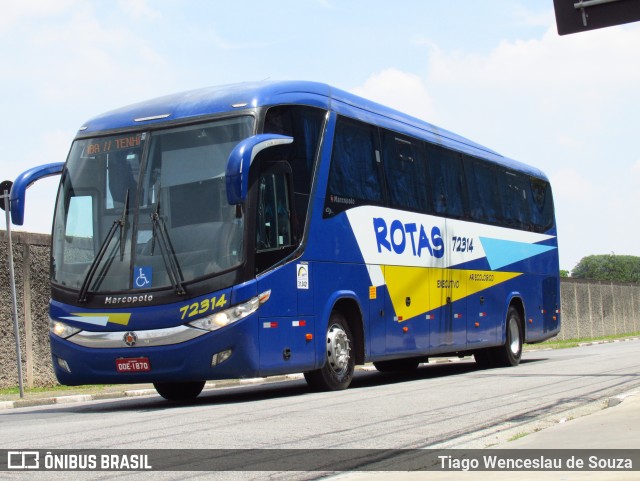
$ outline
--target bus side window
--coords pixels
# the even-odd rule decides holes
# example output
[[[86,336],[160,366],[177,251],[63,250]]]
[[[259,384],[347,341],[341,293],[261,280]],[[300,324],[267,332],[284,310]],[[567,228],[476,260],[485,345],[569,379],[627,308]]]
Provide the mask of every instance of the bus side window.
[[[530,204],[531,216],[534,228],[538,232],[544,232],[552,227],[554,221],[553,214],[553,204],[551,188],[548,182],[531,176],[530,181],[531,192],[530,197]]]
[[[426,161],[422,142],[409,138],[401,137],[393,132],[384,130],[383,135],[383,150],[384,168],[389,194],[390,201],[392,207],[423,212],[429,212],[429,194],[427,186],[427,180]]]
[[[377,129],[370,125],[343,117],[339,117],[336,126],[325,206],[324,216],[332,216],[353,207],[360,205],[384,205],[384,198],[381,177],[381,156]]]
[[[496,224],[502,219],[498,182],[497,169],[489,164],[475,159],[469,156],[465,155],[465,167],[467,175],[467,185],[469,194],[470,214],[472,219],[476,221],[485,223]]]
[[[461,162],[460,154],[454,151],[447,150],[436,146],[428,145],[428,149],[427,156],[429,168],[429,187],[432,197],[432,203],[435,214],[448,216],[456,218],[462,218],[465,212],[464,205],[464,195],[466,191]]]
[[[529,202],[528,197],[529,188],[526,184],[528,179],[520,173],[503,170],[500,174],[501,182],[501,197],[505,224],[509,227],[526,230],[531,230],[529,219]]]
[[[283,160],[289,163],[291,168],[292,184],[292,202],[291,206],[292,216],[292,243],[300,243],[302,239],[308,211],[312,179],[320,137],[325,120],[326,111],[318,108],[294,105],[281,105],[272,107],[266,113],[264,124],[264,133],[274,133],[293,137],[293,144],[269,149],[268,156],[273,160]]]
[[[257,252],[281,248],[291,245],[291,226],[289,198],[289,188],[286,173],[264,173],[260,175],[259,184],[256,235]]]

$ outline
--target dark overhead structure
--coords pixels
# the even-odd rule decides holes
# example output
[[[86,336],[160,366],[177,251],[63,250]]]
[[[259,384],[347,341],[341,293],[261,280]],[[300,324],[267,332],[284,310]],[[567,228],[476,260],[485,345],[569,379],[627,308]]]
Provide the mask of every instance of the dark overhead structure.
[[[592,30],[636,21],[640,20],[640,0],[554,0],[554,5],[558,34],[563,35]]]

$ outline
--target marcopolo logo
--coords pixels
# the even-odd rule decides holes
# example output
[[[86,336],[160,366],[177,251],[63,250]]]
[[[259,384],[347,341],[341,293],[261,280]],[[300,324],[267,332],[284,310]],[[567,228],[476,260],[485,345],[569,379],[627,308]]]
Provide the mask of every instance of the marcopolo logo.
[[[431,256],[437,258],[442,258],[444,254],[445,243],[439,227],[435,226],[431,227],[430,232],[424,225],[415,223],[404,223],[399,220],[393,220],[388,227],[386,219],[379,218],[373,218],[373,225],[376,238],[378,253],[382,253],[384,249],[390,252],[394,252],[399,255],[404,254],[407,250],[414,256],[420,257],[427,252]]]

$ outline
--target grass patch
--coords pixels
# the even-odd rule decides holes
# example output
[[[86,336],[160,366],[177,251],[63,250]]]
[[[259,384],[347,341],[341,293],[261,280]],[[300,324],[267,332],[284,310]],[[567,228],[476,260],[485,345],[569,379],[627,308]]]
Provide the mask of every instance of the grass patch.
[[[564,340],[552,339],[538,344],[528,345],[527,349],[560,349],[576,347],[584,343],[603,341],[610,341],[636,337],[640,337],[640,332],[634,332],[634,333],[614,335],[605,336],[590,338],[583,338]]]
[[[75,386],[71,386],[53,385],[55,386],[43,387],[38,387],[30,388],[24,387],[24,394],[32,393],[49,392],[53,391],[55,392],[59,391],[63,393],[66,391],[71,391],[80,389],[85,388],[94,389],[98,389],[106,387],[105,385],[91,385]],[[14,387],[0,389],[0,395],[10,395],[15,394],[19,395],[19,385]]]
[[[528,435],[530,433],[521,432],[516,434],[507,440],[510,442],[515,441]]]

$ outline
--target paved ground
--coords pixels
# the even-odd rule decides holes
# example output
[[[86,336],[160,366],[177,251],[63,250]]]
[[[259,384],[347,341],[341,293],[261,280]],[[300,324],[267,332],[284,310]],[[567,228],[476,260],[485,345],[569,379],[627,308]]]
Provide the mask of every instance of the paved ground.
[[[538,449],[583,449],[586,463],[593,450],[614,449],[631,449],[640,450],[640,392],[631,392],[610,400],[609,407],[595,413],[563,422],[537,432],[525,434],[517,440],[501,444],[493,449],[533,450]],[[351,481],[392,479],[401,481],[434,480],[479,480],[504,481],[516,479],[524,481],[554,480],[563,481],[623,481],[640,479],[640,466],[634,466],[635,471],[552,471],[536,472],[514,471],[430,472],[385,472],[347,473],[334,476],[333,479]],[[71,390],[59,390],[30,392],[21,400],[17,394],[0,395],[0,410],[32,406],[84,402],[94,399],[111,399],[134,396],[155,395],[155,391],[150,384],[83,387]],[[241,381],[225,381],[207,384],[206,390],[229,385],[237,385]],[[255,383],[281,381],[287,377],[281,376],[266,381],[261,379],[245,381],[241,383]]]

